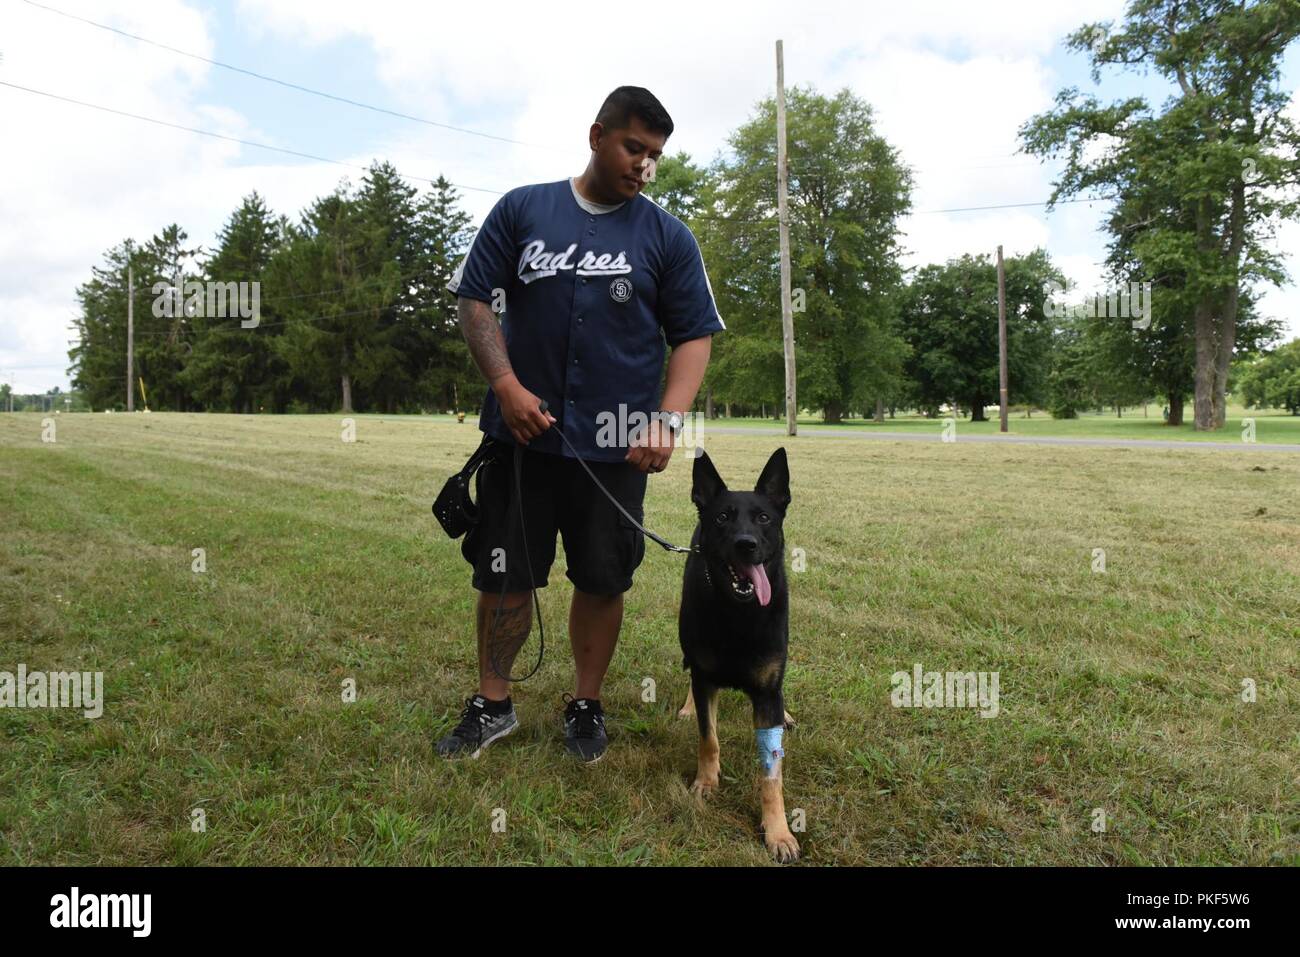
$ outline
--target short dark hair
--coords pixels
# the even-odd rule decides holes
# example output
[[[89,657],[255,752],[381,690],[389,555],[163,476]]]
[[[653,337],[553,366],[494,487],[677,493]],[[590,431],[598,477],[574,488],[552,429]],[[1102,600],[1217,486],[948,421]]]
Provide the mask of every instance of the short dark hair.
[[[607,130],[623,129],[629,127],[631,117],[635,114],[651,131],[662,133],[667,139],[675,129],[672,119],[658,99],[647,89],[634,86],[620,86],[608,95],[595,118]]]

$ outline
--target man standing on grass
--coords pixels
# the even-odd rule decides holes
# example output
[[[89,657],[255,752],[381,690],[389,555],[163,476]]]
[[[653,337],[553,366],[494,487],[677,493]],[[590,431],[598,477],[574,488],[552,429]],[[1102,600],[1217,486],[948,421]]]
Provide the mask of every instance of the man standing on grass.
[[[459,323],[475,362],[489,384],[480,421],[494,451],[478,474],[478,504],[482,518],[461,544],[477,590],[478,693],[468,699],[457,726],[435,746],[441,756],[472,756],[519,726],[505,676],[533,625],[524,540],[536,587],[546,586],[559,531],[574,591],[568,623],[577,679],[573,695],[565,695],[564,735],[567,751],[586,763],[600,759],[608,743],[599,695],[623,621],[623,598],[644,555],[644,538],[597,488],[561,440],[558,429],[627,512],[642,522],[647,473],[665,469],[709,362],[712,333],[724,330],[696,242],[688,227],[642,194],[674,125],[659,101],[644,88],[623,86],[608,95],[589,131],[590,160],[582,176],[510,190],[491,210],[447,288],[458,296]],[[516,442],[526,446],[522,467],[523,540],[516,520],[507,524],[514,488],[511,454]],[[651,423],[634,437],[610,435],[609,423],[625,423],[638,411]],[[665,390],[659,395],[666,343],[671,348]]]

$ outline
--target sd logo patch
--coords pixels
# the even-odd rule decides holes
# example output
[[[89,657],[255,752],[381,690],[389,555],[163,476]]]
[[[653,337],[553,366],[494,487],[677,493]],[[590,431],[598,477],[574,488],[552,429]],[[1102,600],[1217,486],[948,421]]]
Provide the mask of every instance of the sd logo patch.
[[[623,303],[629,301],[633,294],[633,287],[631,282],[625,277],[618,277],[611,282],[609,289],[611,298],[616,302]]]

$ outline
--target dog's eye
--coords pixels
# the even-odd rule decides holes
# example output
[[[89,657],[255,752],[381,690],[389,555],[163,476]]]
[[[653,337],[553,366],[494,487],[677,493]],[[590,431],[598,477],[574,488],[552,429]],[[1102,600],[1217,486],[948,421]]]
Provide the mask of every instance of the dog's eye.
[[[728,513],[724,511],[719,513],[715,518],[715,523],[718,525],[725,525],[729,519]]]
[[[770,523],[770,518],[765,512],[759,512],[756,517],[756,522],[761,525],[766,525]]]

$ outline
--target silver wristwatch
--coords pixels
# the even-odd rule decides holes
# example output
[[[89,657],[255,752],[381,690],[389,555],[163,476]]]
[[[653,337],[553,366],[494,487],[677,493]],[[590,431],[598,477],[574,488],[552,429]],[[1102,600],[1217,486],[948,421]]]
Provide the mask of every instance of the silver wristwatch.
[[[682,413],[674,411],[669,413],[664,417],[664,421],[675,438],[679,438],[683,430],[684,420]]]

